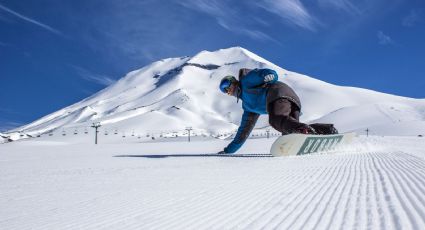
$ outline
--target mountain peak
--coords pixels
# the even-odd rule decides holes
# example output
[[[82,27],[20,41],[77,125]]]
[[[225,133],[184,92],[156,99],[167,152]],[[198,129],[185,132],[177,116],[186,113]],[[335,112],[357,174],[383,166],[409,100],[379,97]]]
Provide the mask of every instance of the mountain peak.
[[[44,117],[32,123],[13,130],[30,134],[35,134],[68,129],[89,129],[92,122],[101,122],[105,130],[118,129],[123,132],[128,132],[132,129],[136,132],[181,130],[185,127],[190,127],[212,133],[235,130],[239,125],[242,112],[241,105],[236,103],[234,98],[222,94],[218,89],[218,85],[222,77],[229,74],[237,75],[240,68],[271,68],[277,72],[280,80],[292,87],[300,97],[303,105],[303,115],[301,119],[304,123],[313,121],[334,123],[345,128],[339,131],[351,131],[358,128],[369,127],[375,123],[388,120],[387,114],[391,114],[391,122],[395,120],[415,120],[423,115],[424,105],[420,103],[411,109],[409,99],[397,97],[359,88],[340,87],[317,80],[307,76],[287,71],[252,52],[244,48],[237,46],[213,51],[202,51],[192,57],[169,58],[154,62],[138,70],[133,71],[112,85],[86,99]],[[345,119],[347,111],[357,111],[357,108],[366,108],[370,112],[358,116],[357,123]],[[257,127],[268,127],[267,116],[262,116],[258,122]],[[397,113],[397,107],[407,111],[405,104],[411,111],[407,114]],[[372,104],[377,104],[383,102],[391,102],[389,106],[366,106]]]
[[[249,59],[252,61],[265,64],[275,65],[265,59],[246,49],[238,46],[222,49],[214,51],[209,51],[205,50],[200,52],[191,58],[188,62],[200,64],[211,64],[218,65],[222,66],[230,63],[245,62]]]

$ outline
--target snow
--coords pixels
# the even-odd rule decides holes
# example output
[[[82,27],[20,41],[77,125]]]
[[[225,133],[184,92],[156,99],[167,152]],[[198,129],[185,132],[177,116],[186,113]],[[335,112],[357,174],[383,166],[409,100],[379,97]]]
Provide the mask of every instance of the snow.
[[[407,104],[383,102],[382,103],[372,104],[367,104],[359,106],[346,107],[333,112],[313,122],[326,123],[335,123],[336,126],[342,130],[346,130],[358,132],[364,132],[364,130],[369,129],[373,134],[380,135],[391,135],[395,136],[405,134],[425,134],[425,119],[423,111],[418,110],[419,106],[412,104]],[[351,118],[346,120],[338,119],[342,117]]]
[[[180,57],[161,60],[129,73],[114,84],[83,100],[0,136],[0,143],[14,141],[0,145],[0,229],[421,229],[425,222],[425,99],[415,99],[386,94],[365,89],[333,85],[307,76],[286,70],[241,47],[211,51],[203,51],[192,57]],[[220,93],[216,86],[222,77],[229,74],[237,75],[239,68],[273,68],[279,73],[279,79],[293,87],[302,100],[302,122],[333,122],[341,132],[353,131],[371,136],[359,136],[351,145],[323,154],[276,158],[269,154],[270,146],[279,134],[268,125],[267,116],[262,116],[244,146],[234,155],[217,155],[230,141],[239,124],[242,112],[241,103],[237,104],[236,99]],[[98,145],[94,145],[95,130],[89,126],[99,121]],[[188,142],[188,129],[191,129],[191,143]],[[268,131],[271,138],[265,138]]]
[[[0,145],[0,224],[2,229],[248,229],[421,229],[425,222],[425,176],[425,141],[419,137],[398,137],[360,136],[353,145],[333,153],[281,158],[274,158],[266,155],[269,147],[274,139],[250,139],[237,155],[232,157],[208,156],[203,155],[221,150],[229,141],[218,140],[172,141],[149,143],[105,144],[98,145],[28,140]]]
[[[2,133],[0,133],[0,143],[4,143],[7,142],[8,136]]]

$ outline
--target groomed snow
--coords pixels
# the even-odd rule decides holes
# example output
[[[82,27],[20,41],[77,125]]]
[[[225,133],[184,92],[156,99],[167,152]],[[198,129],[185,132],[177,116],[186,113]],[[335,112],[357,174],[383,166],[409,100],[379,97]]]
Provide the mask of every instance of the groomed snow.
[[[241,47],[234,47],[213,52],[203,51],[193,57],[170,58],[158,61],[128,74],[117,82],[92,96],[5,134],[0,139],[0,143],[10,139],[12,143],[0,144],[0,229],[277,229],[422,229],[425,223],[425,137],[418,137],[425,134],[425,99],[414,99],[385,94],[365,89],[337,86],[303,75],[285,70]],[[217,85],[223,76],[237,73],[240,68],[272,68],[278,72],[280,80],[293,87],[299,95],[303,104],[301,121],[334,123],[340,132],[355,131],[359,134],[374,134],[369,137],[361,136],[351,145],[327,154],[280,158],[272,158],[268,152],[277,132],[271,129],[269,140],[264,135],[269,128],[266,115],[261,117],[249,140],[236,155],[216,156],[230,141],[229,137],[239,124],[242,112],[241,103],[219,92]],[[94,129],[90,127],[93,122],[101,122],[99,133],[99,145],[94,145]],[[190,126],[193,142],[187,143],[187,130]]]
[[[425,140],[420,137],[362,137],[357,139],[352,146],[328,154],[281,158],[270,157],[266,152],[274,139],[249,139],[238,154],[230,157],[203,155],[221,150],[229,141],[216,140],[184,142],[171,142],[112,144],[70,144],[66,142],[41,140],[35,141],[23,141],[0,145],[0,229],[261,229],[422,229],[425,223]]]

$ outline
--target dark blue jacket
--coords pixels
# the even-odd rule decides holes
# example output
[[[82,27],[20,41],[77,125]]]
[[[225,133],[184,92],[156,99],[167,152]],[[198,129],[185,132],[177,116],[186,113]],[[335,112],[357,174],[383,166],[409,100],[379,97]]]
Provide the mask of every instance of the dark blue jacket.
[[[241,92],[239,96],[242,101],[243,115],[241,120],[241,124],[234,139],[224,150],[227,153],[234,153],[241,147],[248,137],[256,123],[260,114],[267,114],[268,94],[271,85],[275,84],[278,79],[278,75],[274,70],[268,69],[257,69],[251,70],[245,69],[241,69],[239,73],[239,79]]]

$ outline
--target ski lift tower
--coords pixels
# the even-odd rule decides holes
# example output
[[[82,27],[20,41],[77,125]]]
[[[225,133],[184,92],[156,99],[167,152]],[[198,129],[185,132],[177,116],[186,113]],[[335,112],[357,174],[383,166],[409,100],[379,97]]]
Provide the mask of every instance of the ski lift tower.
[[[190,137],[191,133],[190,133],[192,129],[193,131],[192,127],[186,127],[186,129],[188,132],[188,142],[190,142]]]
[[[95,128],[95,144],[97,144],[97,139],[99,138],[97,138],[99,130],[98,132],[98,130],[99,126],[100,128],[101,126],[100,122],[96,122],[90,127]]]

